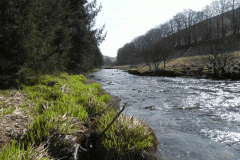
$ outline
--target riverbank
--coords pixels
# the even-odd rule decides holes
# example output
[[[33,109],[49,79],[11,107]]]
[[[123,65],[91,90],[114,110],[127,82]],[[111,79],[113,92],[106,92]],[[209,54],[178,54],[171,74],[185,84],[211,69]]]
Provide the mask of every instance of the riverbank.
[[[155,76],[174,77],[179,77],[190,78],[205,79],[224,80],[240,80],[240,73],[238,72],[229,72],[219,75],[213,75],[215,74],[211,71],[203,71],[203,69],[201,68],[189,71],[182,69],[183,70],[179,70],[175,68],[168,70],[163,69],[159,70],[148,71],[142,72],[136,69],[130,69],[129,68],[128,73],[135,75],[144,76]]]
[[[14,158],[19,159],[23,158],[26,159],[30,158],[37,159],[50,159],[59,158],[68,159],[76,157],[83,159],[91,159],[92,155],[97,156],[101,159],[111,159],[115,158],[128,159],[132,157],[136,159],[154,159],[154,153],[157,149],[158,141],[154,132],[147,124],[134,117],[129,117],[121,113],[118,118],[116,116],[119,112],[117,105],[117,100],[114,100],[102,90],[101,86],[91,79],[87,79],[82,75],[74,75],[62,74],[58,77],[48,76],[43,76],[37,80],[32,78],[31,86],[22,84],[21,90],[1,90],[0,97],[1,104],[0,105],[0,158],[5,159]],[[109,129],[108,126],[113,120],[115,116],[117,118]]]
[[[154,65],[148,66],[144,64],[133,65],[117,66],[112,66],[107,68],[112,69],[121,69],[126,71],[131,74],[135,75],[144,76],[158,76],[175,77],[196,78],[207,79],[224,80],[228,79],[229,80],[240,80],[240,52],[235,52],[237,53],[234,53],[235,58],[234,59],[225,69],[226,73],[214,74],[213,69],[212,67],[207,67],[205,63],[204,65],[203,60],[202,61],[203,56],[198,56],[182,57],[168,60],[164,68],[164,64],[162,61],[157,69],[156,69]]]

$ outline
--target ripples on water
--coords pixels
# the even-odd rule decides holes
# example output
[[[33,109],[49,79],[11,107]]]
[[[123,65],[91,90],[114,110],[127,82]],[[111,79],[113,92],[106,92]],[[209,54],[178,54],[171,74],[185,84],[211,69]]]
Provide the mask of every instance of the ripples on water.
[[[194,159],[195,156],[198,159],[236,159],[240,158],[240,102],[240,81],[218,81],[202,79],[173,78],[163,77],[142,77],[131,75],[120,70],[102,70],[93,74],[106,91],[113,95],[117,96],[122,99],[121,104],[126,102],[130,105],[127,110],[127,114],[135,116],[148,121],[149,125],[153,127],[163,148],[169,153],[171,159]],[[155,110],[148,110],[144,108],[151,105],[155,106]],[[168,136],[163,135],[168,134]]]

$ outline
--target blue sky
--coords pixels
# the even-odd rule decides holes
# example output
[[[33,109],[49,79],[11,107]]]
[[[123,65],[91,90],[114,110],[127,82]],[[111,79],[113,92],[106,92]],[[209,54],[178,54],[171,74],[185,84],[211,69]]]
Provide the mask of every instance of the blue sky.
[[[144,34],[149,30],[171,19],[175,15],[185,9],[191,9],[197,11],[199,11],[207,5],[211,4],[212,0],[97,0],[98,5],[102,2],[102,11],[98,15],[96,19],[96,27],[99,28],[106,24],[105,32],[107,30],[107,36],[104,42],[100,46],[102,54],[108,56],[113,57],[117,56],[117,50],[127,43],[132,41],[134,38]]]

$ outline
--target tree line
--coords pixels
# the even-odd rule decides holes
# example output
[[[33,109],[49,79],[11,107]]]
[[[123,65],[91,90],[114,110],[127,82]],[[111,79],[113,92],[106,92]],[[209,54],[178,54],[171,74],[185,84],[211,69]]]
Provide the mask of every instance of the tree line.
[[[150,63],[154,63],[156,68],[158,68],[159,63],[163,61],[165,67],[165,63],[169,56],[173,54],[175,50],[183,48],[187,48],[193,46],[201,44],[216,44],[220,45],[224,43],[230,44],[229,41],[233,42],[240,37],[240,0],[214,0],[211,4],[206,6],[202,10],[197,12],[193,10],[189,9],[176,14],[173,18],[164,23],[159,25],[155,28],[151,29],[145,34],[135,38],[131,42],[126,44],[121,48],[118,49],[117,56],[117,61],[119,65],[130,64],[146,63],[146,65],[150,65]],[[233,47],[233,45],[228,45],[226,50]],[[208,47],[209,55],[210,53],[211,47]]]
[[[96,16],[101,10],[102,6],[97,6],[96,1],[88,2],[85,0],[5,0],[0,0],[0,51],[0,74],[13,74],[19,76],[37,75],[42,74],[74,70],[75,71],[86,71],[102,65],[103,61],[102,55],[99,48],[100,43],[105,39],[106,33],[103,33],[104,27],[98,29],[94,29]]]

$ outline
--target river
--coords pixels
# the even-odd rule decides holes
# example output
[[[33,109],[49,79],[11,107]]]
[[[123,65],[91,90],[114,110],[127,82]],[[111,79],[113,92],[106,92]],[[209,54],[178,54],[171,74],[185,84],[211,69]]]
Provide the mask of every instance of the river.
[[[236,160],[240,159],[240,81],[219,81],[207,79],[200,79],[160,77],[134,76],[122,70],[112,69],[103,69],[92,74],[93,77],[108,93],[121,99],[120,106],[127,102],[128,106],[123,113],[128,115],[132,115],[145,121],[152,127],[156,134],[159,141],[159,154],[164,159],[174,159],[190,160],[194,159],[213,160],[220,160],[231,159]]]

